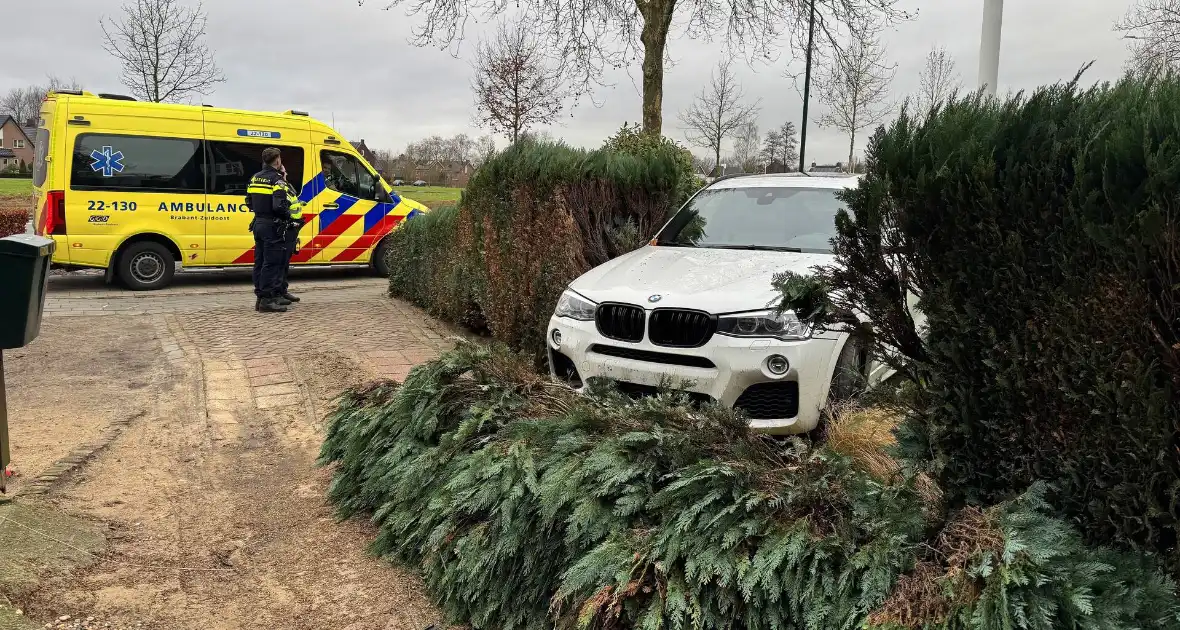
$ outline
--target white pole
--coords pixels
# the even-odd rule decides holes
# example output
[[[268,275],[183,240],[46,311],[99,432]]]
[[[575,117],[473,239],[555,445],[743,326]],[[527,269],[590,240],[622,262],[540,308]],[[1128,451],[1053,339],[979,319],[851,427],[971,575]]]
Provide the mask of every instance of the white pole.
[[[979,87],[984,88],[986,94],[995,96],[998,76],[1003,6],[1003,0],[984,0],[984,4],[979,63]]]

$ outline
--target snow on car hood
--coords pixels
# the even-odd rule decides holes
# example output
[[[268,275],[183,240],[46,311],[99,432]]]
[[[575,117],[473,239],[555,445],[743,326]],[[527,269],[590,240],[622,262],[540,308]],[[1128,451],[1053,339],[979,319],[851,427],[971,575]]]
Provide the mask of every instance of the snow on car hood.
[[[596,302],[622,302],[646,306],[693,308],[713,313],[723,313],[762,309],[777,305],[780,296],[770,284],[775,273],[786,271],[807,274],[812,267],[832,263],[834,256],[827,254],[653,246],[645,247],[610,261],[584,274],[570,285],[571,289]],[[649,299],[655,295],[661,296],[654,302]]]

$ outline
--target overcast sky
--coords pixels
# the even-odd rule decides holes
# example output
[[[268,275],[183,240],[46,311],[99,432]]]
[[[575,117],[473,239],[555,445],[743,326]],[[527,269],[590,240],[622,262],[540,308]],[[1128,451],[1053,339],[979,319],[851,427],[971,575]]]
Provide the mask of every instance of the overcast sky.
[[[399,10],[381,11],[381,0],[370,0],[360,7],[356,0],[205,0],[210,44],[228,80],[202,101],[219,106],[264,110],[303,109],[330,123],[352,140],[365,139],[372,147],[399,150],[407,143],[432,134],[484,133],[473,125],[470,84],[472,44],[463,46],[458,59],[446,51],[411,46],[407,40],[416,19]],[[1118,78],[1126,56],[1124,43],[1110,27],[1129,7],[1131,0],[1008,0],[1005,8],[999,79],[1000,91],[1030,88],[1068,78],[1085,62],[1096,61],[1086,78],[1090,81]],[[5,61],[0,66],[0,91],[43,81],[48,74],[75,78],[90,91],[123,92],[117,62],[101,50],[100,16],[119,13],[118,0],[38,0],[20,5],[19,22],[5,31]],[[887,33],[884,40],[899,68],[892,89],[899,98],[916,91],[923,59],[932,46],[945,45],[954,57],[966,86],[976,86],[982,0],[902,0],[906,9],[919,9],[919,18]],[[576,145],[594,147],[626,121],[640,120],[639,68],[606,77],[613,86],[597,90],[598,108],[585,100],[551,132]],[[688,104],[723,53],[721,44],[696,41],[674,35],[668,46],[674,65],[665,72],[664,134],[683,141],[676,114]],[[787,50],[773,66],[734,66],[749,97],[762,99],[760,126],[764,129],[800,119],[801,99],[784,72],[793,59]],[[833,162],[847,157],[847,137],[810,125],[808,161]]]

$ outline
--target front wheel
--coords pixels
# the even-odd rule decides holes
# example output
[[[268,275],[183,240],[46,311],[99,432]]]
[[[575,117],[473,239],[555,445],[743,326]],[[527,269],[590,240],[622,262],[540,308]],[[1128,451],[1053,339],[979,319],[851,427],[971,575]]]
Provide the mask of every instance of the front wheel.
[[[121,253],[117,263],[116,274],[123,285],[131,290],[139,291],[160,289],[170,284],[175,272],[175,261],[170,251],[163,245],[149,240],[132,244]]]
[[[841,351],[833,371],[829,395],[829,402],[842,402],[854,398],[866,389],[868,374],[868,348],[864,340],[856,336],[851,336],[846,342]]]
[[[390,273],[388,257],[391,240],[387,237],[381,240],[374,250],[372,257],[372,266],[374,273],[381,277],[389,277]]]

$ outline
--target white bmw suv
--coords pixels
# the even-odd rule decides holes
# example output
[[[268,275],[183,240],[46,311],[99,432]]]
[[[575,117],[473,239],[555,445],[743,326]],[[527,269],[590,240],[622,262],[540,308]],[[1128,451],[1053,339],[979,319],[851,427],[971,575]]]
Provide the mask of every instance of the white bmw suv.
[[[774,274],[787,270],[802,273],[833,260],[830,241],[835,234],[834,216],[842,205],[834,193],[857,184],[856,176],[817,176],[792,173],[730,177],[715,182],[695,194],[646,246],[597,267],[572,282],[559,301],[547,331],[551,375],[580,388],[591,378],[611,378],[625,391],[643,394],[667,386],[743,410],[754,428],[772,434],[802,433],[815,428],[833,387],[838,395],[864,379],[872,380],[866,352],[845,333],[813,332],[792,314],[775,311],[781,297],[771,284]]]

